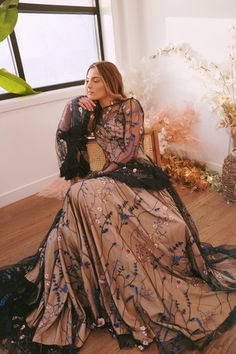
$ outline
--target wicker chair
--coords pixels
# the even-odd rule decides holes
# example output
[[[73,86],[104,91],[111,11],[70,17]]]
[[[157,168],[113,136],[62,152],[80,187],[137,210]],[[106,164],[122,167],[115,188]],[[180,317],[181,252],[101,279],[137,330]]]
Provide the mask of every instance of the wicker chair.
[[[62,200],[65,196],[70,185],[70,181],[67,181],[63,178],[58,178],[39,193],[38,192],[38,196],[49,198],[56,198]],[[146,132],[144,139],[144,148],[145,152],[156,164],[161,165],[161,160],[159,148],[158,133],[157,131]],[[92,171],[96,171],[100,170],[103,166],[105,161],[104,153],[100,147],[96,142],[94,137],[89,137],[89,142],[87,146],[88,147],[88,151],[90,162],[90,167]]]
[[[149,132],[145,133],[144,140],[144,150],[147,155],[158,165],[160,166],[161,164],[161,158],[160,154],[158,136],[158,132],[154,130]],[[105,159],[103,152],[99,145],[96,143],[95,138],[91,136],[90,138],[89,136],[88,151],[90,162],[90,167],[92,171],[96,171],[101,169],[104,165]]]

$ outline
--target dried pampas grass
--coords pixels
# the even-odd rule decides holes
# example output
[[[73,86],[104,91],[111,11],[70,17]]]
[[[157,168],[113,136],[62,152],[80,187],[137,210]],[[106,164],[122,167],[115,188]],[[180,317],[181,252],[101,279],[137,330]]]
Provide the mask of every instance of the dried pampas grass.
[[[182,144],[184,143],[188,145],[198,145],[198,138],[194,137],[192,132],[193,126],[198,120],[198,116],[194,109],[189,105],[182,111],[179,111],[172,106],[168,106],[164,108],[155,114],[152,119],[151,124],[152,129],[162,131],[165,140],[168,144],[173,143],[178,143]]]

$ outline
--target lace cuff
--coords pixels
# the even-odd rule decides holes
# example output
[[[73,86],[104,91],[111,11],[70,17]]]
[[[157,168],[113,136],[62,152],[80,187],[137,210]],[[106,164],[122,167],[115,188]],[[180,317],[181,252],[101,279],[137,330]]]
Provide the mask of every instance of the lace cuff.
[[[88,125],[90,117],[90,112],[78,106],[77,102],[78,98],[74,98],[71,103],[72,110],[71,123],[69,130],[63,131],[60,127],[60,122],[56,135],[56,151],[57,153],[60,171],[60,177],[65,177],[66,180],[70,180],[76,177],[84,177],[89,174],[90,170],[87,149],[87,145]]]

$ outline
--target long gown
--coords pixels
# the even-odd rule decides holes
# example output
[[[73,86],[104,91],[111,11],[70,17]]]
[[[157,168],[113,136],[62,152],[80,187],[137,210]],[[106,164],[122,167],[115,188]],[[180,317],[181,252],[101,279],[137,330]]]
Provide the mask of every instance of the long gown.
[[[62,206],[36,254],[12,266],[0,270],[0,340],[11,353],[38,353],[61,348],[61,352],[74,352],[84,344],[91,330],[100,326],[106,326],[117,339],[121,348],[136,345],[143,350],[153,341],[157,343],[162,353],[179,353],[191,343],[202,349],[214,336],[224,331],[235,322],[236,291],[236,246],[225,246],[213,247],[209,244],[200,243],[194,222],[166,176],[143,152],[143,111],[138,101],[132,98],[116,102],[102,109],[94,131],[96,140],[105,152],[107,165],[111,162],[117,164],[117,170],[103,175],[95,174],[80,180],[68,190]]]

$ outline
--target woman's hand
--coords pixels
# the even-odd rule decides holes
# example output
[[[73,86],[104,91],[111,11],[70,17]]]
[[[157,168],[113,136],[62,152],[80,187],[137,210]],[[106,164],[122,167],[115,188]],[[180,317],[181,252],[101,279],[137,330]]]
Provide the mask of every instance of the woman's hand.
[[[78,106],[90,111],[93,111],[95,106],[96,106],[96,103],[92,100],[85,96],[83,96],[78,98]]]

